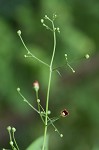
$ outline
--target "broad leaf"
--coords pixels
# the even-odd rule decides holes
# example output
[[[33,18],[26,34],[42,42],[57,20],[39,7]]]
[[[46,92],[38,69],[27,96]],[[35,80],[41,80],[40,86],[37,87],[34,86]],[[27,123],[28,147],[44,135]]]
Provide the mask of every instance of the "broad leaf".
[[[33,142],[26,150],[41,150],[42,149],[43,141],[43,137],[44,136],[40,137]],[[47,135],[45,146],[45,150],[48,150],[48,137]]]

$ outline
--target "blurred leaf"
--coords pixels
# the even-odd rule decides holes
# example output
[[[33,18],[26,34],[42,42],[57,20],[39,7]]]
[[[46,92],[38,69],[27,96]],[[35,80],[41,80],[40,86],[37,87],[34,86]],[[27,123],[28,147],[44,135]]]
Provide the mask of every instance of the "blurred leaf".
[[[43,141],[43,137],[44,136],[40,137],[33,142],[26,150],[40,150],[42,146]],[[45,143],[46,150],[48,150],[48,135],[46,139],[46,145]]]

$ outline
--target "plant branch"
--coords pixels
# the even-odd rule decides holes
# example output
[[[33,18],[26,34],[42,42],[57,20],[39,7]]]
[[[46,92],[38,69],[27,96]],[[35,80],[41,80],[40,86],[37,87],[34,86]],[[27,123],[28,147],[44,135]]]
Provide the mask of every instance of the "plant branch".
[[[45,123],[44,136],[43,145],[42,150],[46,149],[45,148],[45,145],[47,133],[47,131],[48,125],[47,127],[48,123],[47,125],[48,121],[48,115],[47,111],[48,113],[49,99],[50,87],[51,83],[52,71],[52,67],[55,54],[56,46],[56,37],[54,23],[51,19],[50,21],[52,22],[53,31],[54,43],[54,44],[52,56],[50,64],[49,75],[48,88],[47,93],[46,106],[46,110],[45,119]]]
[[[22,43],[26,50],[28,55],[31,55],[26,57],[30,57],[30,56],[34,58],[41,63],[47,66],[48,68],[49,66],[49,65],[37,57],[31,53],[25,44],[22,37],[21,36],[21,32],[19,35],[19,31],[22,32],[20,30],[17,32],[19,36]]]
[[[35,107],[30,104],[30,102],[28,102],[28,100],[21,94],[20,89],[21,88],[17,88],[17,90],[19,94],[23,99],[23,101],[27,103],[31,108],[39,114],[41,113],[35,108]]]

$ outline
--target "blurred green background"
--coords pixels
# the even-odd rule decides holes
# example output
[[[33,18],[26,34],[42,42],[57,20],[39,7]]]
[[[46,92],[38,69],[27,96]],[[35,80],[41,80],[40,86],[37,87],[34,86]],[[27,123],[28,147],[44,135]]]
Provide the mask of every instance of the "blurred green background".
[[[62,118],[57,122],[55,124],[64,135],[61,139],[51,126],[48,131],[50,136],[49,145],[49,150],[62,150],[66,149],[71,150],[99,150],[99,95],[98,97],[99,89],[99,1],[95,0],[57,0],[9,0],[11,1],[4,0],[0,0],[0,150],[2,147],[9,148],[9,137],[6,128],[9,125],[13,126],[17,129],[16,136],[17,141],[21,150],[25,150],[28,146],[34,140],[43,134],[44,127],[38,115],[26,104],[22,100],[16,91],[17,87],[20,87],[23,94],[34,106],[36,106],[35,97],[35,92],[33,91],[32,84],[35,80],[38,80],[40,84],[40,90],[39,94],[43,107],[45,107],[46,95],[48,79],[48,69],[37,61],[30,58],[23,58],[26,52],[17,34],[17,30],[22,30],[22,36],[27,46],[33,54],[48,63],[50,62],[53,46],[53,38],[52,33],[44,28],[39,20],[45,15],[51,17],[55,12],[58,16],[55,23],[56,27],[60,28],[61,33],[57,35],[57,43],[56,54],[54,63],[54,67],[63,65],[65,62],[64,54],[68,53],[68,60],[76,71],[74,75],[67,66],[59,69],[62,76],[61,78],[55,71],[53,74],[50,96],[50,102],[49,107],[52,113],[51,116],[56,116],[60,115],[60,111],[65,108],[69,111],[70,115],[66,118]],[[84,54],[90,54],[90,59],[84,59]]]

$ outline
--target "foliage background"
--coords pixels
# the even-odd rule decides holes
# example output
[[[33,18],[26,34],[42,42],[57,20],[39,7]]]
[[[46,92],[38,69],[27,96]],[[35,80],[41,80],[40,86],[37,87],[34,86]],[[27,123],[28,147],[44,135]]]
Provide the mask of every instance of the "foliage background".
[[[43,107],[45,106],[46,92],[48,79],[48,75],[46,67],[34,60],[30,59],[25,59],[24,56],[26,52],[19,39],[16,32],[20,29],[27,46],[35,55],[49,63],[51,57],[53,45],[53,39],[52,34],[41,25],[40,20],[46,14],[51,17],[54,12],[59,16],[56,21],[56,26],[60,27],[61,35],[57,34],[57,50],[54,63],[54,67],[59,66],[65,63],[64,54],[68,52],[69,60],[76,71],[75,75],[66,67],[59,69],[63,77],[58,76],[56,72],[53,72],[50,100],[50,109],[52,112],[51,116],[55,116],[59,115],[61,110],[65,108],[69,110],[70,115],[66,118],[59,120],[56,125],[60,131],[64,134],[64,138],[62,139],[54,132],[53,128],[49,128],[50,139],[49,148],[52,150],[68,149],[69,150],[98,150],[99,148],[99,99],[99,49],[99,2],[96,0],[60,0],[62,1],[56,0],[18,0],[0,0],[0,150],[3,147],[9,147],[9,138],[6,129],[8,125],[14,126],[17,130],[16,134],[16,138],[19,145],[20,149],[25,149],[34,140],[43,134],[43,126],[38,115],[34,112],[25,104],[17,93],[16,88],[20,87],[25,97],[27,97],[29,101],[35,105],[35,94],[32,88],[32,83],[36,80],[38,80],[40,84],[40,96]],[[91,56],[89,60],[85,60],[84,56],[87,52]]]

